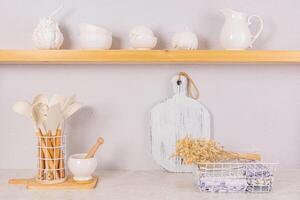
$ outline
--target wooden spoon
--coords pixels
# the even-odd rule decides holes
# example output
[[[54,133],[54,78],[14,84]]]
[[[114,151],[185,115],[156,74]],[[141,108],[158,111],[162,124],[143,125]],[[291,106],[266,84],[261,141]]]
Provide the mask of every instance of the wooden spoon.
[[[12,108],[14,112],[19,113],[17,114],[23,115],[27,117],[32,118],[32,106],[29,102],[25,101],[19,101],[15,103]]]
[[[94,156],[100,145],[102,145],[104,143],[104,139],[101,137],[100,136],[97,140],[96,144],[93,145],[93,146],[89,151],[85,157],[85,159],[91,158],[94,157]]]
[[[44,103],[42,104],[48,105],[49,102],[47,96],[43,94],[39,94],[35,96],[33,100],[33,104],[32,102],[33,105],[40,103]]]
[[[64,119],[67,119],[68,118],[81,108],[83,105],[80,103],[74,103],[72,104],[67,108],[66,109],[64,112]]]
[[[233,158],[231,159],[242,159],[247,160],[260,161],[261,159],[261,158],[260,154],[254,153],[248,153],[242,154],[240,153],[230,152],[228,153],[232,155],[229,155]]]
[[[63,113],[62,113],[60,104],[59,103],[52,106],[50,106],[47,114],[46,125],[48,133],[50,129],[53,136],[54,135],[55,135],[60,124],[63,118]]]
[[[59,103],[61,107],[62,108],[65,102],[65,97],[61,95],[57,94],[54,94],[51,98],[49,102],[49,106],[52,106]]]
[[[62,106],[62,110],[65,111],[68,107],[74,103],[75,103],[76,96],[74,94],[73,96],[66,98]]]
[[[40,103],[35,105],[32,108],[32,116],[38,130],[39,129],[40,129],[42,133],[42,135],[46,135],[47,133],[47,131],[44,123],[43,122],[43,117],[41,113],[40,107]]]

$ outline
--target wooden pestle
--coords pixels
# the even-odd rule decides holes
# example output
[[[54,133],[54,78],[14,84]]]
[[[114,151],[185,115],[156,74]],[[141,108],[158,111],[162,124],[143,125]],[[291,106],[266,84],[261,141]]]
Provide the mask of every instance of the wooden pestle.
[[[93,145],[93,146],[89,151],[85,157],[85,159],[94,157],[94,156],[100,145],[104,143],[104,139],[101,137],[100,136],[97,140],[96,144]]]

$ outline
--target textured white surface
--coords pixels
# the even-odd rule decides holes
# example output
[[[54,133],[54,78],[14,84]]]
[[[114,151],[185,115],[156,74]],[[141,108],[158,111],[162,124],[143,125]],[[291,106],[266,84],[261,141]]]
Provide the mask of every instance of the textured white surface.
[[[75,94],[86,106],[68,120],[66,125],[68,154],[86,152],[98,136],[103,136],[106,142],[97,154],[100,169],[159,169],[150,154],[149,111],[158,101],[171,95],[167,81],[179,71],[185,71],[192,76],[200,91],[200,101],[205,103],[214,117],[213,132],[215,139],[230,150],[257,151],[263,155],[266,161],[279,161],[282,167],[291,167],[300,166],[300,65],[216,65],[202,65],[68,65],[0,65],[0,126],[1,130],[0,149],[0,168],[36,168],[36,143],[31,122],[15,114],[11,109],[14,102],[20,99],[30,99],[39,92],[58,93],[69,96]],[[263,0],[191,0],[187,1],[163,0],[39,0],[0,0],[0,22],[1,26],[0,37],[0,48],[21,49],[30,49],[34,46],[30,36],[40,17],[46,16],[63,3],[64,9],[56,16],[65,37],[63,48],[79,48],[79,23],[90,23],[106,28],[114,33],[113,49],[129,47],[128,32],[137,25],[146,25],[153,29],[155,35],[159,38],[157,48],[171,48],[171,37],[177,32],[184,31],[186,26],[198,35],[200,48],[220,49],[219,36],[224,20],[219,8],[229,7],[243,12],[259,14],[263,18],[265,27],[263,32],[254,45],[254,49],[300,49],[300,21],[300,0]]]
[[[194,170],[190,166],[182,165],[182,159],[173,156],[176,151],[176,141],[188,136],[194,138],[210,138],[211,134],[211,117],[206,107],[197,100],[187,96],[188,81],[186,77],[176,75],[172,79],[171,83],[174,91],[174,96],[158,104],[150,111],[151,115],[150,119],[151,129],[152,155],[159,165],[171,172],[191,172]],[[178,80],[180,80],[180,85],[176,84]]]
[[[178,49],[191,50],[198,49],[198,39],[196,34],[190,31],[187,31],[183,32],[179,32],[175,34],[172,38],[172,46],[174,49]]]
[[[59,26],[57,22],[53,19],[49,18],[42,18],[36,28],[34,29],[32,38],[34,43],[38,49],[59,49],[63,43],[64,37],[59,28]]]
[[[0,200],[14,200],[18,199],[23,200],[55,200],[69,199],[76,200],[97,200],[101,199],[114,200],[201,200],[224,200],[228,199],[233,200],[300,200],[300,170],[293,170],[278,172],[277,177],[274,183],[274,187],[272,193],[260,194],[228,193],[224,194],[208,193],[200,193],[194,183],[194,177],[190,174],[185,174],[169,173],[161,171],[99,171],[100,181],[95,190],[87,191],[28,191],[22,186],[15,186],[7,184],[8,179],[14,177],[29,177],[33,175],[33,171],[16,170],[0,170]]]

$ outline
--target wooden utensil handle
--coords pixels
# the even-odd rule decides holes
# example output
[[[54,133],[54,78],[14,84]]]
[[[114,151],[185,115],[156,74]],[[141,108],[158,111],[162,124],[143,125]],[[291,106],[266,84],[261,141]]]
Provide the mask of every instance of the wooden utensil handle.
[[[53,158],[53,153],[52,156],[49,150],[45,148],[46,146],[43,136],[39,130],[38,132],[36,132],[41,142],[42,150],[46,158],[49,159],[48,162],[50,169],[55,169],[55,167],[53,161],[54,160],[50,160]]]
[[[99,139],[98,137],[96,144],[94,144],[92,148],[91,148],[85,157],[86,159],[89,158],[94,157],[94,156],[100,145],[104,143],[104,139],[100,137]]]
[[[64,156],[64,154],[65,153],[61,152],[62,159],[60,159],[60,163],[59,166],[60,170],[59,175],[60,173],[60,178],[64,178],[65,176],[65,169],[64,158],[63,160]]]
[[[59,165],[61,157],[61,130],[59,129],[57,129],[56,134],[56,138],[55,136],[54,143],[55,143],[54,146],[55,148],[54,153],[54,157],[55,169],[59,169]],[[60,171],[58,170],[56,171],[56,175],[57,177],[55,178],[60,178]]]
[[[28,179],[9,179],[8,183],[10,184],[17,185],[26,185],[28,183]]]
[[[38,175],[39,179],[44,179],[45,161],[44,159],[45,159],[44,151],[43,153],[42,148],[42,147],[40,143],[40,140],[38,143],[39,148],[38,146],[38,150],[39,164]]]
[[[238,154],[238,159],[242,159],[251,160],[259,161],[261,160],[261,156],[259,154],[255,153],[250,153],[246,154]]]

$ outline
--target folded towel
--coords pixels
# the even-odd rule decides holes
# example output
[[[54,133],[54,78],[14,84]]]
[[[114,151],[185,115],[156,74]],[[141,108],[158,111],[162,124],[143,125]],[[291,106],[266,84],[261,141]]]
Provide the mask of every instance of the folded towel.
[[[257,177],[269,177],[273,176],[273,175],[268,167],[262,164],[261,164],[257,163],[259,164],[254,164],[246,165],[245,168],[245,173],[244,173],[247,178],[255,177],[259,178]]]
[[[251,192],[268,192],[272,190],[273,175],[270,169],[266,166],[261,164],[256,164],[254,165],[250,164],[252,165],[247,165],[245,169],[245,174],[248,186],[247,185],[246,191]]]
[[[255,164],[247,164],[242,167],[231,169],[226,169],[223,171],[217,170],[213,170],[205,171],[200,175],[197,183],[200,190],[210,192],[268,192],[272,190],[273,175],[270,169],[266,166],[259,163]]]
[[[272,190],[272,186],[271,185],[269,186],[252,186],[248,185],[246,189],[246,192],[270,192]]]
[[[245,191],[247,186],[247,182],[245,179],[225,178],[218,178],[210,177],[207,177],[199,179],[198,184],[198,186],[201,191],[214,192],[240,192]]]

